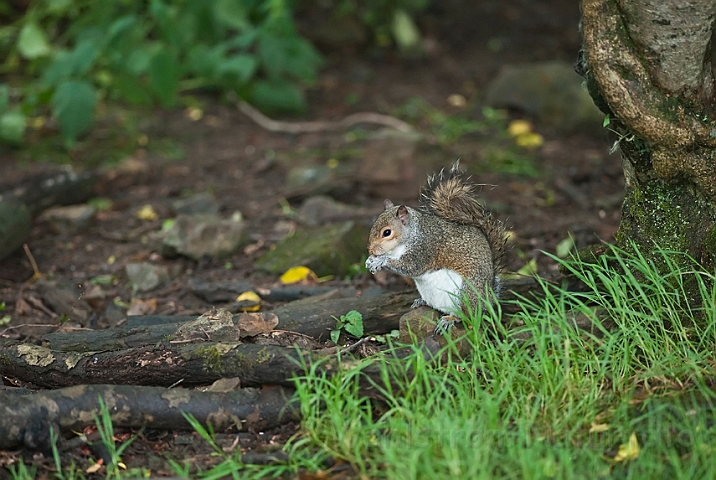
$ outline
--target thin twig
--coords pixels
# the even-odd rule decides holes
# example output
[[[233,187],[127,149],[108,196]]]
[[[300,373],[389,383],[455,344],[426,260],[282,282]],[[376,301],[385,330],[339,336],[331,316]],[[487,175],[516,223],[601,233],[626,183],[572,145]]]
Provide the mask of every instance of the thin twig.
[[[61,325],[55,324],[32,324],[24,323],[26,324],[15,325],[7,327],[0,332],[0,337],[4,336],[9,330],[25,327],[61,327]],[[92,329],[76,327],[78,328],[72,328],[72,330],[90,330]]]
[[[41,277],[42,275],[34,258],[27,243],[23,243],[23,248],[30,262],[34,272],[32,277],[28,281],[28,283],[32,283]]]
[[[295,122],[277,121],[268,117],[246,102],[240,99],[236,99],[236,103],[239,110],[246,115],[257,124],[268,131],[290,133],[294,134],[344,130],[358,124],[364,123],[381,125],[389,127],[402,132],[413,132],[414,128],[406,122],[391,116],[372,112],[361,112],[352,114],[338,121],[317,121]]]
[[[340,350],[339,354],[347,353],[352,351],[356,349],[361,345],[371,339],[372,338],[368,336],[362,338],[355,343],[347,347]]]

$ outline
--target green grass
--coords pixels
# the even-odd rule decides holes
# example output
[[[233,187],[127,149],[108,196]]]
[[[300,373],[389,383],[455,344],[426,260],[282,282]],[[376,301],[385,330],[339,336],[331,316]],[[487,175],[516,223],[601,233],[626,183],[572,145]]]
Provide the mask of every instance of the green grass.
[[[358,472],[374,478],[716,478],[716,463],[711,460],[716,446],[716,429],[712,428],[714,393],[711,388],[716,343],[713,277],[694,266],[693,270],[678,269],[677,253],[661,252],[666,264],[674,268],[663,276],[641,256],[618,252],[612,258],[613,269],[604,258],[602,265],[567,264],[567,268],[590,287],[586,292],[572,293],[544,284],[545,299],[538,302],[521,300],[522,310],[513,320],[524,325],[516,330],[504,330],[495,312],[484,312],[483,322],[492,322],[501,335],[487,335],[483,327],[470,336],[476,350],[473,359],[461,362],[455,355],[445,366],[430,364],[417,353],[400,365],[386,364],[385,371],[398,378],[409,364],[416,375],[402,384],[402,393],[389,398],[387,406],[375,405],[358,393],[357,381],[365,361],[329,379],[316,371],[297,382],[303,412],[303,436],[293,444],[294,451],[315,452],[350,463]],[[640,449],[635,459],[618,461],[614,458],[619,448],[635,433]],[[569,319],[577,313],[591,317],[597,326],[595,335],[571,328]],[[694,286],[706,301],[703,309],[686,300]],[[607,319],[617,326],[608,330],[602,325]]]
[[[328,377],[316,364],[296,382],[303,418],[301,431],[287,447],[291,459],[286,465],[263,466],[243,464],[238,454],[229,456],[216,447],[224,461],[206,472],[191,471],[195,478],[291,478],[300,470],[327,470],[328,460],[352,467],[356,477],[401,479],[438,478],[555,478],[559,479],[624,478],[716,478],[716,437],[713,382],[716,351],[716,317],[714,277],[679,253],[659,252],[669,272],[661,275],[644,257],[615,250],[597,266],[568,261],[564,266],[588,286],[585,292],[569,292],[543,282],[544,299],[519,301],[522,310],[511,318],[516,328],[505,328],[498,312],[478,312],[466,321],[476,326],[467,339],[474,345],[474,356],[467,361],[456,356],[454,343],[445,348],[446,363],[435,364],[416,351],[405,360],[368,359],[345,363],[338,373]],[[379,361],[383,380],[374,384],[387,401],[375,402],[361,393],[358,383],[365,368]],[[592,334],[572,327],[575,316],[591,318],[596,326]],[[639,447],[621,461],[616,453],[635,435]],[[197,424],[194,428],[211,443],[211,433]],[[189,474],[189,465],[174,465],[177,474]],[[691,269],[678,266],[691,263]]]

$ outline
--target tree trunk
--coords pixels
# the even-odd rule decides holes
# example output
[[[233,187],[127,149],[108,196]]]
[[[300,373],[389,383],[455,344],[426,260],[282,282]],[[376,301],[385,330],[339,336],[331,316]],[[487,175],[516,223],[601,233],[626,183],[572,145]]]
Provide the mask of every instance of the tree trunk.
[[[618,135],[625,178],[625,196],[617,239],[618,246],[631,250],[634,245],[659,267],[666,268],[658,255],[651,255],[655,247],[689,254],[710,271],[716,267],[716,130],[714,110],[714,80],[711,63],[711,38],[716,16],[716,2],[708,0],[582,0],[583,62],[579,67],[595,102],[608,116],[609,128]]]

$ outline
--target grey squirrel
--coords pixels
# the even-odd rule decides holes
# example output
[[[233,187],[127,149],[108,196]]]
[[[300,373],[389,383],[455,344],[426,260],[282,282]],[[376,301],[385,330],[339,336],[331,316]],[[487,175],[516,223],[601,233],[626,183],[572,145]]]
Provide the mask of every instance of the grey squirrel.
[[[436,331],[444,331],[459,320],[448,320],[453,313],[460,310],[467,314],[469,308],[462,303],[464,297],[474,309],[480,303],[492,302],[500,292],[500,281],[497,274],[502,265],[506,241],[503,223],[493,218],[475,198],[475,186],[461,172],[457,161],[449,171],[442,170],[437,174],[429,177],[427,184],[420,192],[420,208],[416,209],[403,205],[396,206],[389,200],[385,200],[385,211],[380,214],[370,230],[366,266],[373,274],[383,268],[413,279],[421,297],[413,303],[412,308],[427,305],[447,315],[442,317]]]

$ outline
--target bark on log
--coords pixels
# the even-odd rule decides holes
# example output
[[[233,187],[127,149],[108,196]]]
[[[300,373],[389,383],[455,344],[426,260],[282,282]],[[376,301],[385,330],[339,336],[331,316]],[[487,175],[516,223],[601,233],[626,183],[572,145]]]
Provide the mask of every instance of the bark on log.
[[[417,294],[409,291],[395,294],[384,294],[375,296],[333,299],[320,302],[303,300],[290,303],[275,309],[270,312],[278,316],[279,322],[276,329],[292,331],[324,340],[328,338],[330,330],[335,328],[336,321],[334,317],[338,317],[352,310],[358,310],[363,316],[364,331],[373,334],[382,334],[398,328],[398,322],[401,315],[408,311]],[[113,329],[94,331],[80,331],[58,332],[46,335],[42,338],[54,350],[85,352],[103,350],[117,350],[153,344],[166,339],[170,340],[180,326],[196,317],[174,317],[181,323],[162,323],[172,317],[154,317],[158,325],[134,326],[141,321],[135,318],[131,324]],[[235,323],[238,316],[234,316]]]
[[[32,394],[14,394],[10,391],[0,391],[0,451],[22,447],[48,452],[51,446],[50,431],[51,425],[56,433],[60,430],[79,430],[86,426],[95,424],[93,414],[100,416],[99,397],[107,407],[115,427],[170,429],[191,428],[181,413],[191,414],[204,425],[210,424],[216,432],[234,427],[240,430],[252,429],[261,430],[299,419],[297,403],[291,401],[293,389],[274,388],[260,390],[247,388],[226,393],[204,392],[182,389],[168,389],[157,387],[122,386],[106,385],[82,385],[57,390]]]
[[[179,382],[183,385],[205,385],[223,377],[238,377],[244,386],[254,386],[266,384],[293,386],[292,377],[304,374],[303,361],[298,350],[293,348],[248,344],[228,344],[213,342],[182,344],[164,343],[115,351],[87,352],[62,352],[34,345],[6,341],[0,343],[0,375],[18,379],[44,388],[55,388],[83,384],[124,384],[170,386]],[[303,353],[309,363],[315,354]]]

